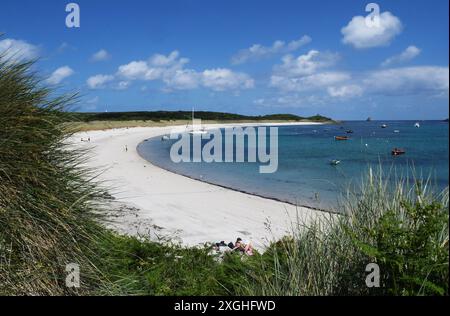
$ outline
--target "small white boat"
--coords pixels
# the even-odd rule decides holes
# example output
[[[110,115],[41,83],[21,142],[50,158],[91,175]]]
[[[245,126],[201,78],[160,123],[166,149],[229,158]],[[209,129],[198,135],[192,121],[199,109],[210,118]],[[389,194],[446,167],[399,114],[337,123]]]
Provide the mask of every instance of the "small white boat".
[[[336,166],[336,165],[340,164],[341,161],[336,159],[332,159],[334,160],[330,160],[330,165]]]
[[[382,124],[381,127],[382,128],[387,128],[387,125],[386,124]]]
[[[192,135],[207,134],[207,131],[206,130],[202,128],[203,129],[197,130],[191,130],[189,133]]]
[[[161,137],[161,141],[166,141],[170,139],[170,137],[166,135],[164,135]]]
[[[398,130],[394,130],[394,133],[399,133],[401,131]]]
[[[413,127],[420,128],[420,126],[419,122],[417,122],[413,125],[415,126]]]

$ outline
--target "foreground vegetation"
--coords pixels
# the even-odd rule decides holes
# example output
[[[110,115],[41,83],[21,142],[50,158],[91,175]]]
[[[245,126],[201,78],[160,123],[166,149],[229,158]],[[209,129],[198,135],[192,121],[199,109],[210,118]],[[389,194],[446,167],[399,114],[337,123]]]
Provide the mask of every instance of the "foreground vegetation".
[[[232,252],[221,260],[211,255],[209,248],[185,248],[174,245],[157,243],[142,238],[121,236],[101,226],[105,194],[92,180],[96,174],[82,166],[86,153],[69,147],[66,143],[73,131],[65,122],[78,119],[62,111],[74,101],[74,97],[55,97],[30,70],[31,63],[9,63],[0,58],[0,294],[9,295],[33,294],[42,295],[81,295],[94,294],[123,295],[422,295],[448,295],[448,189],[438,194],[430,192],[427,184],[417,180],[410,186],[405,185],[406,181],[399,181],[395,186],[388,185],[382,177],[369,173],[357,195],[350,194],[342,206],[343,216],[334,216],[310,226],[293,225],[291,236],[272,243],[264,253],[247,258]],[[81,266],[81,288],[65,287],[66,263],[76,263]],[[365,285],[367,263],[377,263],[380,268],[380,288],[370,288]]]

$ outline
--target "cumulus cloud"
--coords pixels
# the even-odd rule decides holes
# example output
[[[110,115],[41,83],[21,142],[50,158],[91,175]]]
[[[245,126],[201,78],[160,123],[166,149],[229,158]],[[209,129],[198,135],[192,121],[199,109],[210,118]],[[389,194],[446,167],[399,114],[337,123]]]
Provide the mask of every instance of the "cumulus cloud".
[[[351,45],[356,48],[360,49],[365,48],[369,48],[389,45],[395,36],[401,33],[403,27],[400,19],[389,12],[384,12],[379,15],[378,25],[373,25],[366,23],[366,17],[360,16],[356,16],[344,27],[340,30],[343,36],[343,43]]]
[[[323,53],[316,50],[311,50],[307,53],[299,56],[295,58],[291,55],[283,56],[281,65],[276,65],[270,80],[270,86],[277,88],[283,91],[303,91],[319,89],[323,88],[349,80],[352,77],[346,72],[328,70],[328,68],[334,65],[338,59],[338,55],[330,53]]]
[[[195,71],[191,69],[180,69],[173,72],[167,73],[165,74],[163,80],[168,87],[181,90],[190,89],[194,89],[198,87],[200,79],[200,75]]]
[[[16,60],[14,61],[31,60],[37,58],[39,55],[39,49],[38,47],[27,42],[26,41],[7,38],[8,39],[0,40],[0,55],[4,55],[6,59]]]
[[[128,81],[119,81],[116,86],[115,89],[118,90],[125,90],[129,88],[127,87],[129,87],[131,83]]]
[[[147,61],[133,61],[127,64],[120,66],[117,72],[117,76],[130,80],[154,80],[166,78],[171,74],[176,74],[178,70],[184,69],[183,67],[189,60],[185,58],[179,58],[179,54],[178,51],[173,51],[167,56],[160,54],[155,54]]]
[[[407,47],[401,54],[393,56],[385,60],[381,65],[384,67],[391,66],[389,65],[407,62],[413,59],[418,56],[421,52],[421,50],[415,46],[411,46]]]
[[[296,58],[291,55],[287,55],[282,58],[282,64],[274,67],[275,73],[282,74],[283,76],[294,77],[310,75],[317,72],[319,70],[334,65],[338,59],[338,55],[330,53],[323,53],[316,50],[310,50],[307,54],[301,55]]]
[[[277,75],[271,77],[270,85],[279,89],[283,91],[303,91],[314,90],[323,88],[327,88],[328,86],[337,84],[351,79],[350,74],[343,72],[320,72],[322,73],[313,74],[305,76],[299,77],[293,77],[275,76]]]
[[[328,104],[337,100],[344,100],[372,95],[385,96],[410,96],[414,95],[440,97],[449,97],[449,67],[431,66],[401,67],[352,73],[336,70],[335,66],[337,58],[332,54],[324,54],[318,51],[312,50],[307,53],[298,57],[288,56],[283,57],[280,65],[274,66],[269,85],[277,90],[278,96],[273,96],[266,98],[261,98],[253,101],[256,106],[280,106],[284,107],[295,106]],[[391,63],[403,61],[412,58],[418,53],[416,49],[407,49],[404,53],[400,54],[401,58],[392,59]]]
[[[327,90],[328,94],[333,97],[342,98],[351,98],[361,96],[363,93],[363,88],[358,85],[354,84],[349,84],[351,85],[345,85],[336,87],[332,86],[328,87]]]
[[[127,64],[119,66],[117,73],[118,76],[131,80],[141,79],[142,80],[151,80],[158,79],[159,75],[149,69],[147,62],[143,61],[133,61]]]
[[[65,79],[69,77],[74,74],[74,72],[71,68],[67,66],[63,66],[55,70],[50,76],[47,80],[47,83],[55,85],[60,83]]]
[[[365,87],[369,92],[386,95],[406,95],[429,94],[444,94],[448,95],[449,87],[449,67],[425,66],[418,66],[416,67],[411,67],[397,68],[375,71],[368,74],[367,78],[363,80]]]
[[[175,50],[171,52],[168,56],[166,56],[162,54],[155,54],[151,57],[149,61],[150,65],[154,66],[155,67],[164,67],[181,66],[189,62],[189,59],[185,58],[179,58],[179,52]]]
[[[104,49],[102,49],[92,55],[91,57],[91,61],[96,62],[105,61],[110,59],[111,57],[111,55]]]
[[[231,60],[232,64],[241,64],[249,61],[253,61],[269,57],[276,54],[283,53],[287,53],[292,52],[307,44],[311,42],[311,38],[307,35],[303,35],[300,39],[292,41],[288,43],[278,40],[274,42],[271,46],[264,46],[260,44],[255,44],[248,48],[240,50],[237,54],[233,56]]]
[[[165,85],[165,91],[182,90],[194,89],[200,87],[204,87],[216,91],[235,90],[248,89],[254,87],[254,82],[252,78],[246,74],[230,70],[225,68],[209,69],[200,72],[193,69],[185,68],[185,66],[189,61],[189,59],[181,57],[178,51],[172,51],[169,55],[155,54],[146,61],[133,61],[127,64],[119,66],[118,70],[115,76],[128,81],[137,80],[149,81],[154,80],[161,80]]]
[[[228,69],[222,68],[217,68],[203,71],[202,76],[203,85],[208,88],[210,88],[215,91],[246,89],[253,88],[254,86],[254,80],[245,73],[234,72]]]
[[[99,75],[92,76],[88,78],[86,83],[90,89],[95,89],[104,88],[106,84],[114,80],[114,76],[110,75],[106,75],[98,74]]]

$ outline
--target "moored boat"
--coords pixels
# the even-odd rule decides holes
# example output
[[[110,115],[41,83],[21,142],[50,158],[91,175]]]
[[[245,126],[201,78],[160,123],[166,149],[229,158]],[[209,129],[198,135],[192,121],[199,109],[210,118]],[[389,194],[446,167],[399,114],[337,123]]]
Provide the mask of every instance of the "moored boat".
[[[335,140],[341,141],[343,140],[347,140],[350,138],[347,136],[334,136]]]
[[[391,153],[393,156],[397,156],[405,154],[407,152],[403,149],[397,148],[394,148],[391,152]]]
[[[329,164],[335,166],[339,164],[340,164],[341,161],[336,159],[330,160]]]

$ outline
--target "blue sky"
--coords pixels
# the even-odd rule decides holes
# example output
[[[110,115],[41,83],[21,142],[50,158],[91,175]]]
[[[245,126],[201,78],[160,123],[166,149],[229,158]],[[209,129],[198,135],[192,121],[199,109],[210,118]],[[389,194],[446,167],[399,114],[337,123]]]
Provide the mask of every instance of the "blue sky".
[[[248,114],[287,113],[310,115],[318,113],[340,119],[364,119],[369,116],[378,119],[440,119],[448,117],[448,46],[448,0],[422,1],[391,0],[377,2],[381,14],[376,25],[367,25],[365,8],[368,1],[349,0],[337,1],[190,0],[168,1],[121,1],[85,0],[74,1],[80,6],[81,28],[67,28],[65,6],[71,1],[2,1],[0,16],[0,49],[21,59],[40,57],[36,67],[49,83],[58,86],[61,91],[79,91],[82,97],[77,110],[90,111],[164,110],[196,109],[232,112]]]

